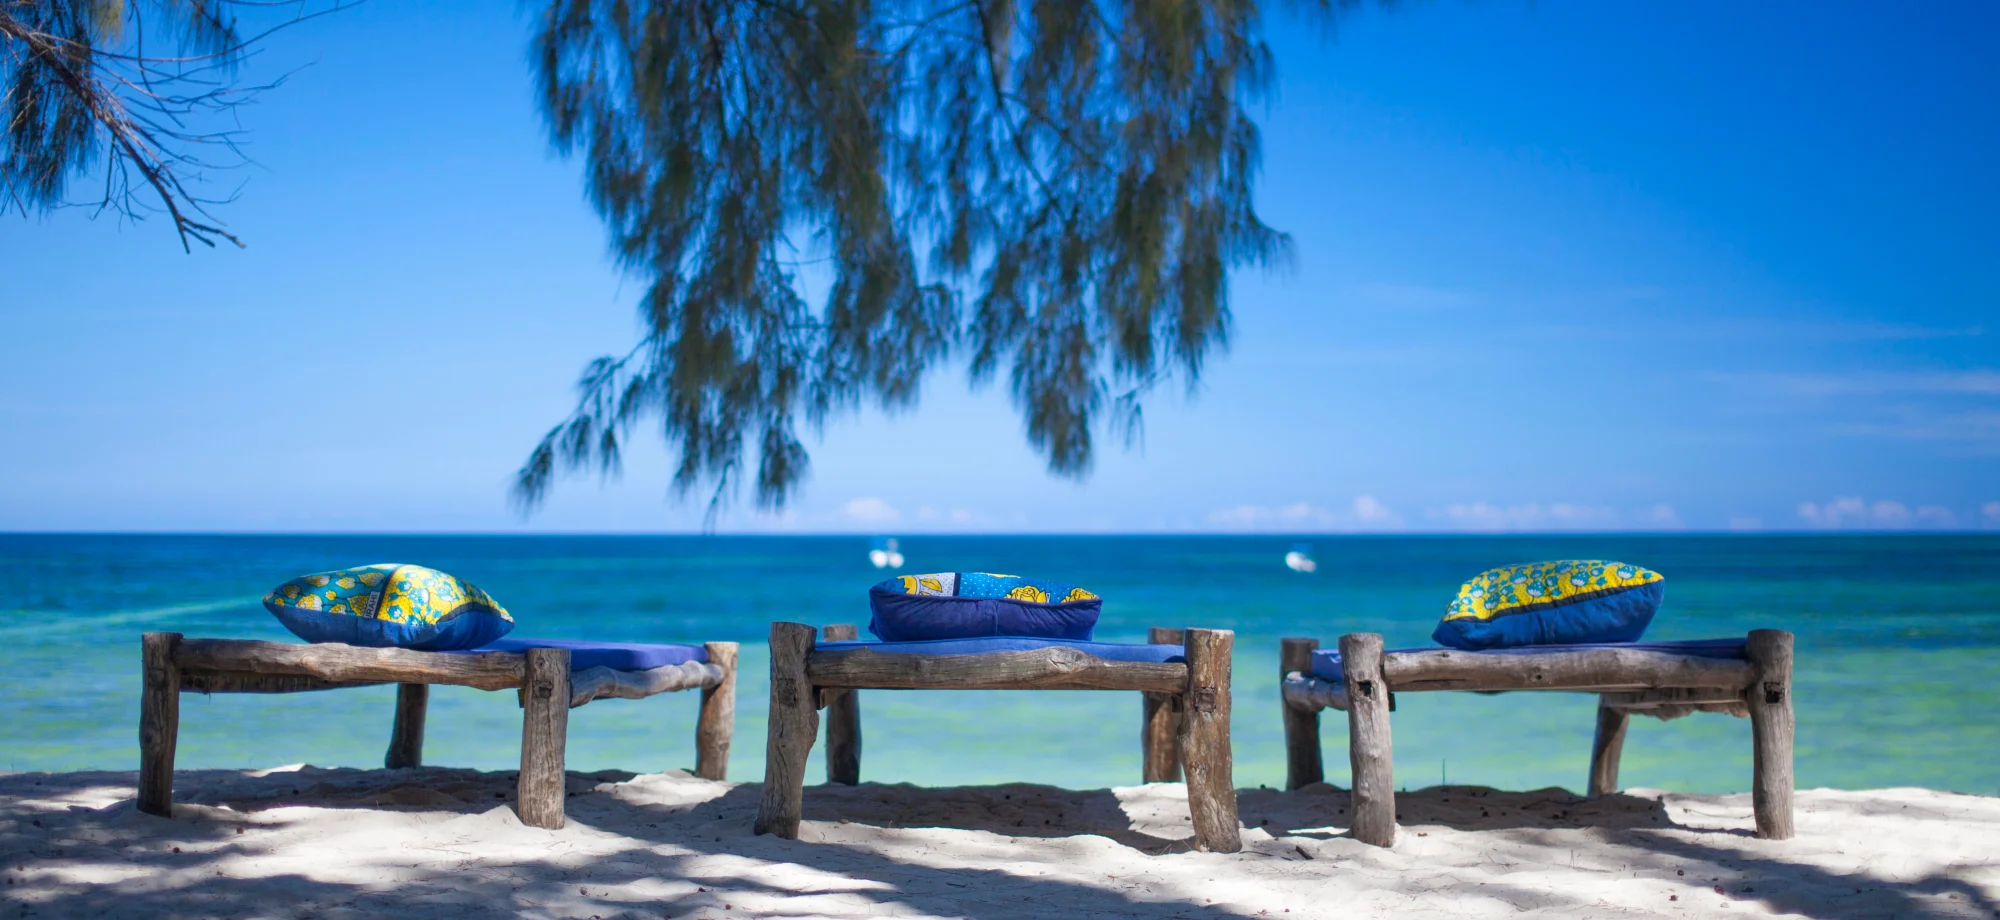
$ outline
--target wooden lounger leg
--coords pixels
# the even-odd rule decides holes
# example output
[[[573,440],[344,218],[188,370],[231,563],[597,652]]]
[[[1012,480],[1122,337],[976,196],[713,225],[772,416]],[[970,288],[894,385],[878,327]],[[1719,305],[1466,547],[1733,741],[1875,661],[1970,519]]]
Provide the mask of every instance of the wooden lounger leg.
[[[1324,780],[1319,710],[1305,711],[1286,704],[1281,693],[1280,699],[1287,754],[1287,776],[1286,789],[1292,790]],[[1280,672],[1279,677],[1281,686],[1287,674],[1295,672],[1310,674],[1312,653],[1319,648],[1318,640],[1310,638],[1284,638],[1281,644]]]
[[[1629,713],[1625,710],[1611,708],[1601,696],[1597,713],[1597,723],[1593,743],[1587,794],[1592,797],[1614,794],[1619,791],[1618,775],[1623,745],[1629,722]]]
[[[1242,850],[1237,805],[1233,784],[1233,758],[1230,735],[1232,630],[1188,629],[1184,643],[1188,674],[1179,734],[1179,743],[1197,849],[1232,854]]]
[[[523,687],[523,735],[516,810],[523,824],[556,830],[565,824],[565,754],[567,719],[570,706],[570,650],[557,648],[533,648],[526,650],[526,680]]]
[[[136,806],[142,813],[171,817],[174,767],[177,743],[180,672],[174,661],[174,652],[182,637],[179,633],[145,633],[142,638],[142,667],[143,683],[140,733],[141,759]]]
[[[1179,734],[1183,701],[1173,694],[1146,692],[1142,694],[1142,783],[1180,782],[1182,774]],[[1151,627],[1148,640],[1151,644],[1185,645],[1184,631],[1176,628]]]
[[[696,732],[697,754],[696,776],[718,781],[726,780],[733,734],[737,671],[739,648],[736,642],[707,642],[705,647],[710,664],[720,667],[725,672],[720,684],[702,689]]]
[[[398,685],[397,702],[390,745],[385,757],[385,766],[390,769],[410,768],[421,766],[429,687],[426,683],[404,683]]]
[[[828,782],[847,785],[858,785],[862,748],[861,717],[857,690],[849,689],[827,691],[826,722],[826,769]],[[826,641],[848,641],[858,639],[858,627],[853,624],[834,624],[823,627],[822,636]]]
[[[1757,836],[1768,839],[1788,839],[1794,835],[1793,806],[1793,753],[1795,726],[1792,704],[1793,634],[1779,630],[1753,630],[1748,635],[1747,655],[1755,677],[1746,694],[1753,736],[1753,802]]]
[[[1383,847],[1394,845],[1396,831],[1389,690],[1382,672],[1383,639],[1378,633],[1343,634],[1339,642],[1348,701],[1349,747],[1353,786],[1351,798],[1351,833],[1356,840]]]
[[[780,622],[772,624],[770,636],[771,672],[771,699],[767,738],[766,775],[754,833],[771,833],[787,839],[797,839],[802,813],[803,786],[806,763],[817,732],[818,714],[806,666],[813,647],[816,632],[810,625]]]

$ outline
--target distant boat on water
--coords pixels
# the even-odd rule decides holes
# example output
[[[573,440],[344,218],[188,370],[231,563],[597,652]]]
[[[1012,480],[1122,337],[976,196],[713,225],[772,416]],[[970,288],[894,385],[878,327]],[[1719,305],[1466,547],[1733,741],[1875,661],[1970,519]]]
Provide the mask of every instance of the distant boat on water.
[[[1316,572],[1317,565],[1311,554],[1312,548],[1310,544],[1296,544],[1284,555],[1284,563],[1286,567],[1295,572],[1306,573]]]
[[[868,554],[870,562],[878,569],[885,568],[898,569],[904,564],[904,557],[899,551],[898,541],[894,537],[881,541],[877,541]]]

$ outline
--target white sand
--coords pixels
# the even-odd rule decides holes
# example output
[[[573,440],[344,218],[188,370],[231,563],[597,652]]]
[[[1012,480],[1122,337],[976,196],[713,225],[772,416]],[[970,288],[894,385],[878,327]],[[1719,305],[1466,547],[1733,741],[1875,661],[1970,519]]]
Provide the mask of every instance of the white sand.
[[[1796,840],[1772,843],[1751,838],[1748,798],[1639,792],[1588,802],[1558,790],[1511,794],[1463,787],[1423,790],[1400,797],[1404,832],[1393,850],[1374,849],[1343,837],[1346,795],[1323,785],[1290,794],[1248,789],[1241,794],[1246,850],[1234,856],[1173,851],[1190,830],[1179,785],[1076,792],[1029,785],[939,789],[875,785],[809,788],[801,841],[751,836],[758,785],[705,782],[681,773],[571,775],[570,826],[555,832],[523,827],[506,804],[511,775],[458,770],[362,771],[307,769],[182,772],[177,817],[166,821],[132,809],[133,773],[0,775],[0,917],[600,917],[1353,917],[1617,916],[1996,917],[2000,903],[2000,800],[1913,789],[1801,792]]]

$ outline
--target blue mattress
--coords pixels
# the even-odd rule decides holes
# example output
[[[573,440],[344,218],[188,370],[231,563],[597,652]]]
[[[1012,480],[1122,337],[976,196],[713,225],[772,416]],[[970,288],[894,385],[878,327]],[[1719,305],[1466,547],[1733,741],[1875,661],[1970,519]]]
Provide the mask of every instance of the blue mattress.
[[[880,653],[901,654],[972,655],[996,652],[1033,650],[1054,647],[1071,648],[1106,660],[1161,663],[1185,661],[1182,645],[1124,644],[1089,641],[1020,637],[980,637],[975,638],[890,642],[870,640],[819,642],[815,650],[838,651],[864,649]]]
[[[1388,652],[1448,651],[1460,655],[1527,655],[1556,651],[1568,651],[1603,648],[1660,651],[1706,658],[1743,660],[1746,656],[1747,639],[1730,639],[1689,640],[1677,641],[1529,646],[1472,651],[1435,647],[1395,649]],[[1344,676],[1339,651],[1332,649],[1313,651],[1311,663],[1311,675],[1332,682],[1344,682]]]
[[[675,664],[708,661],[706,649],[701,645],[625,643],[555,639],[527,639],[510,637],[497,640],[480,647],[459,652],[465,654],[501,651],[519,653],[531,648],[563,648],[571,651],[571,670],[576,671],[601,666],[623,671],[644,670]]]

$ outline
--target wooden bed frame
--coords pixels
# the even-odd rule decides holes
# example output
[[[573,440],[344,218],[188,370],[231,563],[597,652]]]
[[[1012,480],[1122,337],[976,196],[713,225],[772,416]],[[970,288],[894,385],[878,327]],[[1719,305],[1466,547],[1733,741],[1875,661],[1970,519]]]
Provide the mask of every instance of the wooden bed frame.
[[[569,648],[534,648],[521,652],[447,653],[329,644],[295,644],[247,640],[184,638],[181,634],[160,632],[143,634],[143,691],[140,728],[141,760],[137,808],[152,815],[171,816],[180,692],[289,693],[397,683],[397,705],[385,765],[393,769],[420,766],[430,684],[468,686],[490,691],[517,689],[524,717],[516,809],[524,824],[555,829],[565,824],[565,755],[568,709],[602,698],[634,698],[698,687],[702,690],[697,730],[697,776],[724,780],[733,732],[737,643],[705,643],[709,663],[691,662],[636,672],[595,667],[572,673]]]
[[[819,709],[827,709],[827,768],[829,782],[855,785],[859,780],[861,743],[858,689],[1064,689],[1140,691],[1144,696],[1144,781],[1174,782],[1184,768],[1196,849],[1227,853],[1241,850],[1230,745],[1232,631],[1153,629],[1154,644],[1182,644],[1186,662],[1135,662],[1107,660],[1067,647],[957,655],[882,653],[867,649],[816,650],[818,631],[806,624],[779,622],[771,628],[771,699],[765,783],[754,831],[796,840],[802,815],[805,765],[818,731]],[[857,638],[854,625],[834,625],[824,631],[828,642]]]
[[[1395,692],[1551,690],[1598,693],[1599,706],[1587,794],[1595,796],[1616,792],[1619,761],[1630,713],[1669,719],[1695,712],[1717,712],[1749,717],[1753,744],[1752,797],[1757,836],[1773,840],[1793,837],[1793,789],[1792,633],[1776,630],[1753,630],[1747,635],[1746,660],[1714,658],[1649,649],[1587,648],[1504,654],[1435,649],[1384,653],[1380,634],[1348,633],[1339,639],[1344,681],[1336,683],[1311,675],[1311,655],[1320,645],[1315,638],[1286,638],[1282,644],[1280,666],[1290,789],[1323,781],[1318,712],[1325,707],[1348,712],[1354,838],[1387,847],[1395,840],[1395,813],[1390,721]]]

